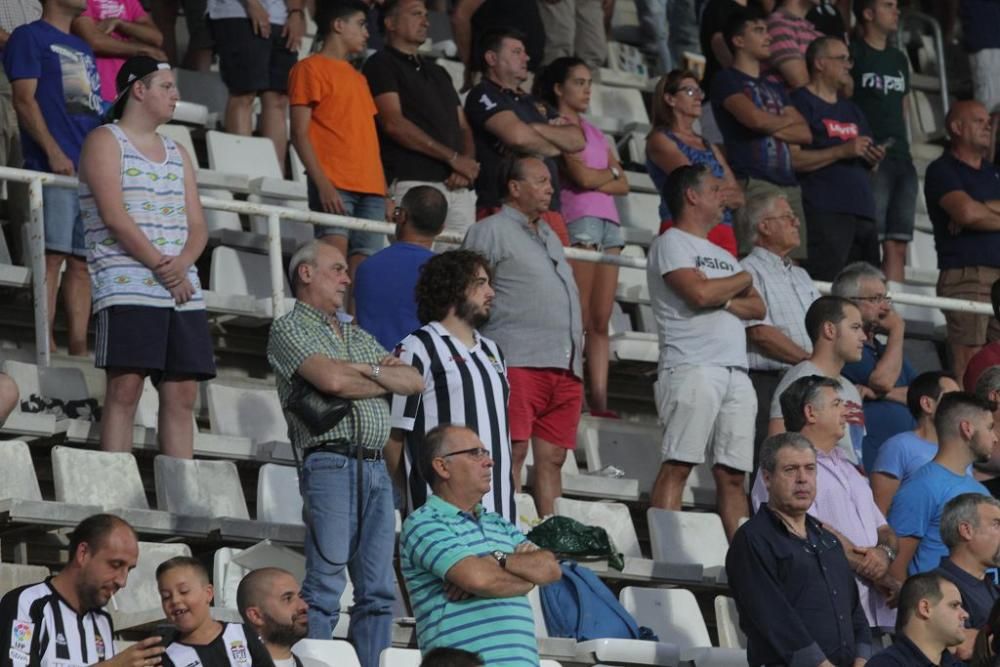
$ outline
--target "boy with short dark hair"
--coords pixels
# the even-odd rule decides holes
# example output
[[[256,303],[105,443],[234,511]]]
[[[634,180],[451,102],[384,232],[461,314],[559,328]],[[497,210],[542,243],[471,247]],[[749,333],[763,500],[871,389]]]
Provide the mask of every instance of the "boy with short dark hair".
[[[204,667],[260,666],[274,667],[272,659],[251,628],[242,624],[216,622],[211,616],[211,604],[214,594],[207,570],[198,559],[187,556],[178,556],[161,563],[155,572],[163,611],[167,618],[177,629],[177,634],[167,645],[162,661],[164,667],[178,667],[195,664]]]

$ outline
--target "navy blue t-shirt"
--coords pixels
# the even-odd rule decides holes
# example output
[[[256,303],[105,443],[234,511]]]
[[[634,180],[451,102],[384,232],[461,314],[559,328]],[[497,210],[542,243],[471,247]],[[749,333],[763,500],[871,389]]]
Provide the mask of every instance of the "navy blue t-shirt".
[[[849,160],[840,160],[818,170],[798,173],[804,201],[812,208],[818,211],[849,214],[870,219],[875,218],[875,205],[868,166],[861,158]],[[830,104],[804,87],[794,91],[791,96],[792,102],[805,119],[812,133],[813,141],[807,148],[814,150],[838,146],[858,136],[872,136],[871,130],[863,113],[857,105],[848,99],[838,98],[837,102]]]
[[[797,182],[792,166],[791,156],[788,144],[782,140],[750,129],[740,123],[723,105],[725,100],[736,93],[746,95],[757,108],[777,115],[790,103],[782,87],[773,84],[761,78],[755,78],[731,67],[719,71],[712,80],[710,97],[715,117],[723,136],[728,160],[734,174],[739,178],[751,177],[784,186],[794,186]]]
[[[396,242],[371,256],[358,267],[353,290],[358,324],[373,336],[386,350],[392,350],[402,339],[422,326],[417,317],[417,309],[414,291],[420,269],[434,254],[431,250],[411,243]]]
[[[879,450],[884,442],[893,436],[915,428],[915,422],[906,405],[887,399],[877,399],[863,401],[863,409],[865,421],[865,435],[862,446],[863,457],[862,464],[866,471],[872,471]],[[859,361],[846,364],[840,373],[854,384],[869,385],[870,378],[886,347],[876,339],[874,346],[865,343],[862,357]],[[906,387],[916,378],[917,372],[904,356],[900,374],[895,383],[894,387]]]
[[[995,49],[1000,48],[1000,2],[996,0],[961,0],[959,9],[963,36],[963,46],[967,52],[973,53],[983,49]]]
[[[4,66],[8,79],[13,82],[20,79],[37,79],[36,99],[49,131],[66,156],[77,166],[83,142],[87,134],[101,124],[100,116],[103,107],[99,92],[100,82],[92,50],[81,38],[63,32],[42,19],[19,27],[13,31],[3,52]],[[26,169],[50,171],[47,156],[38,143],[22,128],[21,138]]]
[[[1000,232],[962,229],[957,235],[949,231],[950,217],[939,203],[942,197],[954,191],[964,191],[973,199],[980,202],[1000,199],[1000,171],[990,162],[983,160],[979,169],[975,169],[953,156],[949,151],[928,166],[925,176],[925,196],[928,212],[932,222],[940,270],[973,266],[1000,267]]]

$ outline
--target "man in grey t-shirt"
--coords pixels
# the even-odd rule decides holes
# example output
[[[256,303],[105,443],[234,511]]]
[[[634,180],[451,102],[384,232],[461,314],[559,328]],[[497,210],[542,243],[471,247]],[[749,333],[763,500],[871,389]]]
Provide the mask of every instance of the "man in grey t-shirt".
[[[720,515],[729,538],[749,511],[743,487],[745,473],[752,469],[754,419],[756,412],[756,396],[747,374],[746,340],[742,319],[762,319],[767,313],[762,299],[753,286],[751,277],[730,253],[706,240],[710,230],[721,221],[723,211],[718,182],[701,165],[680,167],[669,175],[663,194],[674,216],[675,226],[656,239],[650,248],[647,277],[660,340],[660,353],[656,397],[659,419],[664,425],[662,465],[654,486],[651,503],[654,507],[681,510],[681,495],[692,467],[705,461],[705,450],[711,446]]]
[[[769,430],[770,435],[786,431],[780,404],[780,396],[790,384],[800,377],[814,375],[830,377],[841,383],[840,394],[845,412],[847,427],[838,445],[849,460],[854,463],[860,463],[862,443],[865,431],[862,403],[859,393],[854,384],[842,376],[841,372],[845,364],[860,360],[866,338],[860,311],[856,305],[848,299],[832,296],[819,297],[806,312],[806,330],[813,344],[813,352],[809,359],[798,364],[786,372],[774,393],[771,404]]]

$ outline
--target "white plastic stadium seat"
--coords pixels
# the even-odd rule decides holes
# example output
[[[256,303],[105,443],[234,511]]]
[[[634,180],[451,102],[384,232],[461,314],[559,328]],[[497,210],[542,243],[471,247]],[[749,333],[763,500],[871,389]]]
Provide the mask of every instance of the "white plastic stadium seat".
[[[747,662],[745,650],[712,647],[708,631],[696,599],[691,591],[684,589],[657,589],[626,587],[621,592],[619,597],[622,604],[633,616],[639,624],[651,628],[661,641],[666,641],[679,646],[682,661],[690,661],[697,665],[711,665],[715,667],[746,667]]]
[[[715,597],[714,604],[719,641],[721,648],[745,649],[747,644],[746,636],[740,628],[738,612],[734,598],[720,595]]]
[[[127,586],[115,593],[108,607],[113,616],[116,628],[134,627],[163,618],[159,592],[154,572],[160,564],[171,558],[181,556],[191,556],[191,549],[186,544],[172,544],[145,542],[140,541],[137,565],[129,574]]]
[[[292,649],[294,654],[304,660],[309,658],[325,665],[340,667],[360,667],[360,663],[352,645],[348,641],[334,640],[303,639],[294,645]]]
[[[719,515],[711,512],[690,512],[672,511],[651,507],[647,511],[647,524],[649,531],[653,559],[679,563],[694,563],[703,566],[705,578],[725,582],[725,560],[728,549],[728,542]]]
[[[8,524],[34,526],[42,525],[55,526],[74,526],[86,517],[99,512],[101,508],[96,504],[82,504],[43,500],[29,446],[24,441],[1,441],[0,446],[0,461],[4,461],[0,468],[0,514]]]

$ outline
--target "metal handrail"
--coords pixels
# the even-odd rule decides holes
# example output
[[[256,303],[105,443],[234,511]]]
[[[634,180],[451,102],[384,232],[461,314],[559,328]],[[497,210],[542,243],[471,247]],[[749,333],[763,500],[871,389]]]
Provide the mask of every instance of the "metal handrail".
[[[940,84],[941,97],[943,110],[943,115],[947,115],[950,108],[947,67],[945,55],[943,34],[939,23],[933,16],[914,10],[906,10],[900,14],[899,27],[894,37],[895,45],[905,52],[905,47],[901,42],[901,35],[906,25],[917,24],[916,34],[922,34],[919,28],[928,27],[933,35],[935,51],[935,56]]]
[[[271,296],[273,317],[278,317],[285,312],[284,279],[280,225],[281,220],[290,220],[323,226],[332,226],[355,230],[391,234],[395,233],[395,226],[388,223],[352,217],[315,212],[267,204],[200,197],[202,205],[208,209],[233,212],[239,214],[267,216],[267,244],[272,291]],[[40,366],[49,366],[51,358],[48,330],[48,307],[46,287],[42,185],[77,189],[77,178],[8,167],[0,167],[0,180],[28,183],[30,212],[28,230],[35,322],[36,362]],[[993,315],[990,304],[968,300],[928,296],[903,292],[889,293],[896,303],[987,315]],[[647,263],[645,259],[618,255],[610,255],[574,248],[564,248],[565,255],[571,259],[645,270]],[[443,233],[437,239],[449,243],[461,243],[463,239],[459,234]],[[816,282],[817,289],[824,294],[829,293],[830,283]]]

